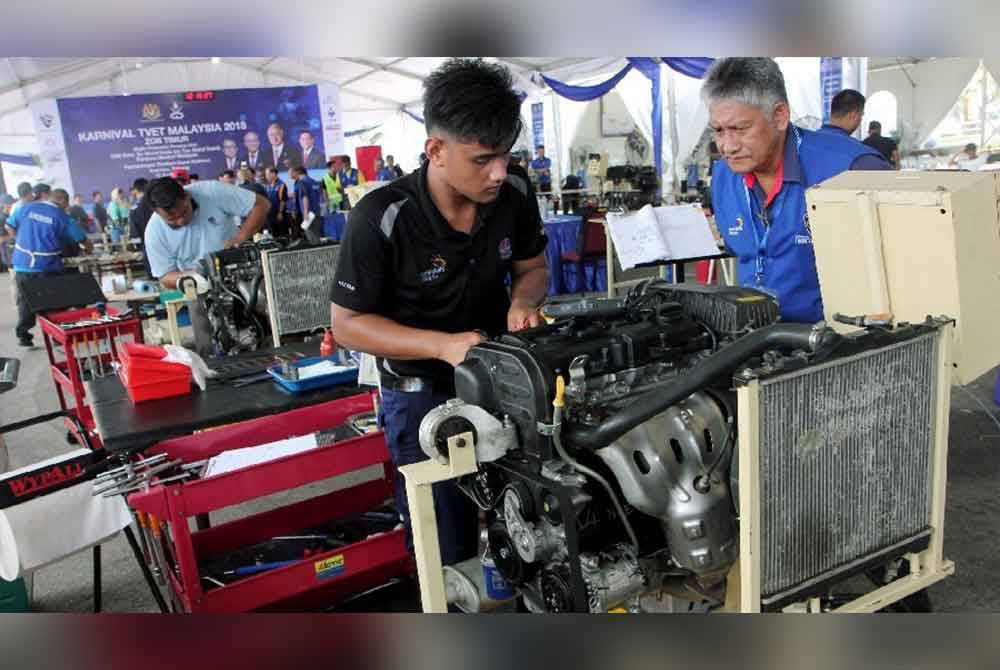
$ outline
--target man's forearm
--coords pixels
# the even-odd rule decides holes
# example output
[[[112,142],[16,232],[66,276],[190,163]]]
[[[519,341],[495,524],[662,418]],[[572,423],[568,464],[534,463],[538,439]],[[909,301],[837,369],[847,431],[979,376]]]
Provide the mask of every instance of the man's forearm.
[[[511,294],[512,302],[538,306],[547,295],[549,280],[547,267],[537,267],[529,270],[513,278]]]
[[[339,345],[377,356],[403,360],[419,360],[441,358],[441,343],[446,334],[440,331],[426,330],[405,326],[383,316],[372,314],[346,315],[338,312],[336,305],[330,312],[334,336]]]
[[[176,285],[178,278],[183,274],[179,271],[171,271],[159,278],[160,283],[166,288],[171,289],[176,289]]]

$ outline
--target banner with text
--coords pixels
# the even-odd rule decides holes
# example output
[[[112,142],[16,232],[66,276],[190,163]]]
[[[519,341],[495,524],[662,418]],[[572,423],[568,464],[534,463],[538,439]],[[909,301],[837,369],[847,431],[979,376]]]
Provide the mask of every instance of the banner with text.
[[[344,152],[340,125],[339,92],[324,85],[322,105],[317,85],[300,86],[56,99],[56,118],[50,125],[61,127],[66,162],[75,192],[88,195],[93,191],[109,192],[114,185],[129,188],[136,177],[153,178],[166,175],[179,166],[206,179],[213,179],[226,169],[237,171],[244,164],[255,169],[259,176],[267,166],[276,166],[281,173],[300,165],[308,169],[324,168],[328,156]]]

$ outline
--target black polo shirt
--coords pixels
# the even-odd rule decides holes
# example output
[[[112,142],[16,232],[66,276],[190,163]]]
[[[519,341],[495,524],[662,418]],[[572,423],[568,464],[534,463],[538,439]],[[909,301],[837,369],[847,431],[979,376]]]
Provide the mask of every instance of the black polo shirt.
[[[359,312],[379,314],[406,326],[449,332],[482,330],[492,336],[505,332],[510,300],[506,281],[514,261],[530,259],[542,253],[547,243],[531,183],[523,169],[511,168],[495,202],[478,206],[474,225],[469,235],[452,229],[430,197],[425,163],[420,169],[366,195],[350,213],[343,236],[330,300],[342,307]],[[439,360],[379,360],[380,373],[429,378],[449,386],[453,379],[453,367]]]
[[[897,147],[896,142],[890,138],[879,135],[879,136],[870,135],[862,142],[881,153],[886,160],[895,168],[895,164],[892,155]]]

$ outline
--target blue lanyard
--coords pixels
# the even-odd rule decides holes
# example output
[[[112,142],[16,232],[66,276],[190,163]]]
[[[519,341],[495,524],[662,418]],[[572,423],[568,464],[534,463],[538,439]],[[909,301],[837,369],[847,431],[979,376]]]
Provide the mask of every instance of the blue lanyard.
[[[748,210],[750,216],[751,230],[753,234],[756,246],[755,273],[755,283],[760,287],[765,270],[765,259],[768,240],[772,227],[767,217],[767,206],[766,202],[761,205],[760,218],[764,228],[763,237],[759,234],[751,198],[750,188],[743,182]],[[796,151],[800,148],[802,140],[801,136],[794,125],[790,125],[789,130],[795,135]]]

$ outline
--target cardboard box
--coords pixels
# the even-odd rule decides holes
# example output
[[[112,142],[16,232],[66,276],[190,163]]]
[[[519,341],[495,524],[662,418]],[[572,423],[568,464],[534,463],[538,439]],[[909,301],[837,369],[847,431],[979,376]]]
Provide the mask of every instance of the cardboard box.
[[[953,382],[965,385],[1000,363],[1000,172],[845,172],[808,190],[806,197],[826,320],[832,324],[833,312],[855,315],[891,312],[897,321],[922,321],[928,315],[946,315],[956,319]]]

